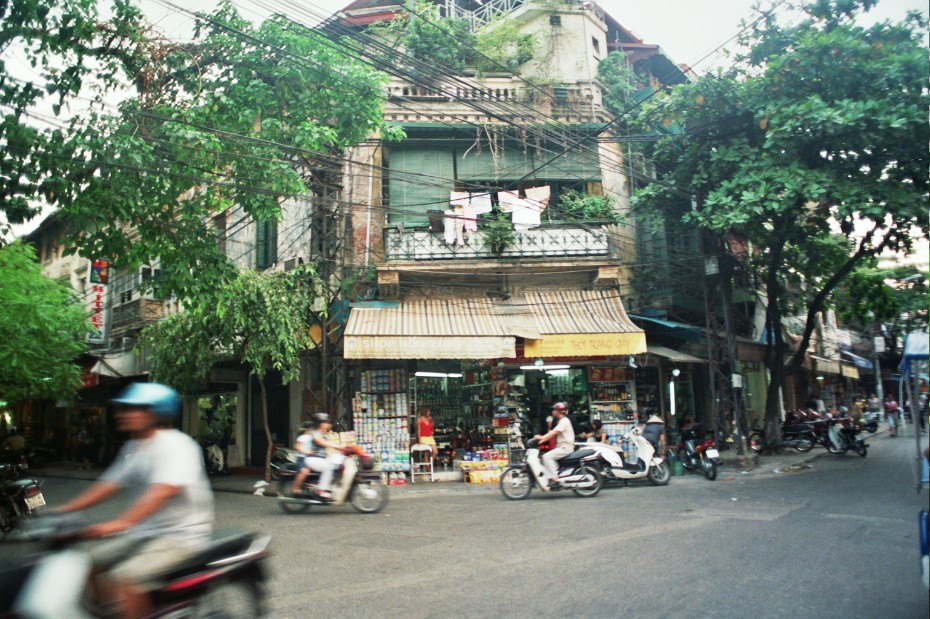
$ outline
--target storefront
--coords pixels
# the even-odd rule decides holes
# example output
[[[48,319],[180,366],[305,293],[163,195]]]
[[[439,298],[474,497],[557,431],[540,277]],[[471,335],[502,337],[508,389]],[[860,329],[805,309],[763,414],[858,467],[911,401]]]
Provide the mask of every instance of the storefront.
[[[345,357],[356,360],[353,419],[357,440],[372,450],[383,470],[409,470],[408,447],[416,432],[416,417],[421,407],[430,406],[442,466],[454,466],[474,458],[507,461],[524,448],[526,437],[546,430],[546,418],[554,401],[568,402],[579,429],[588,430],[592,421],[599,418],[615,440],[643,418],[641,412],[661,407],[659,364],[649,365],[644,333],[630,322],[615,291],[553,291],[528,293],[501,300],[476,298],[406,299],[387,306],[353,310],[346,327]]]

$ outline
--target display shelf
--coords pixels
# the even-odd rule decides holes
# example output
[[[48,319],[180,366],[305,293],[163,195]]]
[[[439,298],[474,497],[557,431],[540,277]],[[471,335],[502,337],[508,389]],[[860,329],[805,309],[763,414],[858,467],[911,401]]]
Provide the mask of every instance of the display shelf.
[[[407,373],[404,368],[363,370],[360,377],[360,387],[352,401],[353,425],[359,443],[374,455],[377,470],[388,471],[409,471],[409,431]]]

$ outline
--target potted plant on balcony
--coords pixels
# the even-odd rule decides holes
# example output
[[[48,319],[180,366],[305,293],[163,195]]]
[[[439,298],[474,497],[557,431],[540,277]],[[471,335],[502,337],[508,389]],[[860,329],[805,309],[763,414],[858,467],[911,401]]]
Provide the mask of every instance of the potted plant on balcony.
[[[559,195],[558,205],[553,214],[556,218],[566,221],[592,223],[597,222],[620,223],[621,219],[614,206],[613,197],[600,195],[588,194],[575,190],[566,190]]]
[[[495,255],[499,255],[503,252],[505,248],[513,244],[515,239],[515,232],[512,224],[507,214],[495,209],[480,221],[479,228],[483,234],[484,245]]]

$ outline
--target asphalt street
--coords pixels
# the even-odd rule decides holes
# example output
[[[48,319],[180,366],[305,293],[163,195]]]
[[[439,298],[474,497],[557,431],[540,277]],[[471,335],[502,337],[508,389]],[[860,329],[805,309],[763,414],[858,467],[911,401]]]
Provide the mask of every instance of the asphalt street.
[[[504,499],[494,484],[464,491],[395,492],[385,511],[363,516],[350,507],[320,508],[298,515],[283,514],[274,498],[217,492],[217,526],[259,530],[273,536],[269,591],[270,617],[292,617],[640,617],[739,618],[748,617],[925,618],[930,615],[928,595],[919,578],[917,511],[928,503],[928,491],[915,492],[911,464],[914,439],[873,436],[869,455],[822,456],[804,468],[746,476],[724,473],[713,483],[696,475],[673,478],[669,487],[638,485],[606,487],[596,498],[584,499],[570,494],[533,492],[527,500],[515,502]],[[59,504],[90,482],[52,478],[45,480],[44,491],[50,505]]]

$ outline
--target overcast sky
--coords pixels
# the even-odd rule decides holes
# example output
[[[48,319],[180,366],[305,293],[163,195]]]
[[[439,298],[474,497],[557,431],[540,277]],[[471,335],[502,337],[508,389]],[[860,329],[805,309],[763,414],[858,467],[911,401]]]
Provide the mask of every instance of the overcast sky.
[[[660,45],[676,63],[687,64],[702,73],[726,61],[719,50],[739,32],[741,20],[751,18],[754,0],[597,0],[603,9],[624,26],[646,42]],[[309,25],[349,5],[352,0],[233,0],[243,17],[259,22],[273,12],[280,12]],[[218,4],[213,0],[139,0],[154,27],[169,38],[186,38],[190,36],[192,19],[182,12],[167,5],[172,3],[190,10],[210,11]],[[867,20],[900,20],[912,9],[928,14],[928,0],[881,0],[868,15]],[[22,234],[35,228],[40,223],[39,217],[23,227],[18,225],[16,235]]]
[[[719,55],[707,55],[733,37],[740,30],[740,21],[753,15],[752,7],[756,0],[595,0],[602,8],[624,26],[646,42],[660,45],[674,61],[706,69],[724,61]],[[352,0],[233,0],[245,18],[256,21],[266,17],[273,9],[305,22],[314,15],[329,15],[349,5]],[[896,21],[904,17],[909,9],[928,13],[928,0],[879,0],[878,5],[867,14],[870,21],[890,19]],[[176,12],[155,0],[142,0],[153,22],[160,24],[169,36],[183,36],[186,18],[179,21]],[[198,10],[208,10],[217,4],[212,0],[169,0],[187,8]],[[770,6],[773,2],[766,0],[762,6]]]

